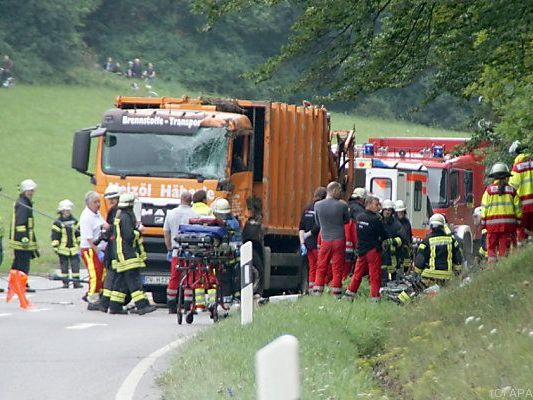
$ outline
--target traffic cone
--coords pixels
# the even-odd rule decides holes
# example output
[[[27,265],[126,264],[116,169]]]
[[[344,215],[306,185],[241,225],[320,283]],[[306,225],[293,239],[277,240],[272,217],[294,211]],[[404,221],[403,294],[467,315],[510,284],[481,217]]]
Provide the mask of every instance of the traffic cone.
[[[16,270],[11,269],[9,275],[8,287],[8,291],[6,297],[6,302],[10,303],[15,293],[14,284],[14,280],[17,275],[18,275],[16,271]]]
[[[14,290],[17,295],[19,299],[20,307],[26,309],[32,306],[29,302],[26,296],[26,286],[28,279],[28,275],[21,271],[11,270],[15,272],[13,276],[13,280],[12,282]]]

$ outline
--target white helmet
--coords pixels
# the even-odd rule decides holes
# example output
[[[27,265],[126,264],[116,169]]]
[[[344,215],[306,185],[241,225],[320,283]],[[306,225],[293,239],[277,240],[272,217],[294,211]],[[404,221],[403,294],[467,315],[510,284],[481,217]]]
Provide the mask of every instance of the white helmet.
[[[367,194],[367,190],[364,188],[358,187],[353,190],[352,197],[356,199],[359,198],[365,198]]]
[[[73,209],[74,205],[70,200],[66,199],[59,202],[58,205],[57,211],[59,212],[64,211],[70,211]]]
[[[392,200],[388,199],[385,199],[382,203],[382,209],[390,209],[395,210],[395,204]]]
[[[406,211],[406,207],[404,201],[402,200],[396,200],[395,205],[395,211],[400,212],[404,212]]]
[[[482,207],[476,207],[473,212],[473,216],[476,217],[482,216],[481,215]]]
[[[432,215],[429,220],[429,224],[431,228],[438,227],[443,227],[445,224],[446,223],[445,218],[442,214],[436,213]]]
[[[118,207],[121,208],[126,208],[133,207],[135,200],[135,195],[132,193],[125,193],[120,195],[119,200]]]
[[[511,176],[511,174],[509,168],[506,163],[500,162],[496,162],[492,167],[488,176],[492,178],[502,179]]]
[[[213,213],[216,214],[230,214],[231,212],[231,208],[230,204],[228,200],[224,198],[219,198],[214,201],[214,202],[212,206]]]
[[[110,184],[109,184],[105,190],[104,194],[104,198],[109,199],[119,198],[121,193],[121,190],[119,185],[112,183]]]
[[[37,187],[37,185],[33,180],[29,179],[25,179],[27,180],[23,180],[20,184],[20,193],[27,192],[25,191],[35,190]]]
[[[520,152],[521,148],[521,143],[519,140],[515,140],[510,146],[508,151],[509,151],[510,154],[517,154]]]

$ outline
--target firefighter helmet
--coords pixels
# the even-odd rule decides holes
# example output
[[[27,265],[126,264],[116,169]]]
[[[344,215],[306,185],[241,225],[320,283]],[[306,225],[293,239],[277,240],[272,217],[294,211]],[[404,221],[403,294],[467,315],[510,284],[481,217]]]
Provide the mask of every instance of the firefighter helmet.
[[[439,227],[443,227],[445,224],[446,223],[445,218],[442,214],[436,213],[432,215],[429,220],[429,224],[431,228]]]
[[[37,184],[32,180],[30,179],[26,179],[21,182],[19,187],[20,189],[20,193],[25,193],[23,192],[34,190],[37,188]]]
[[[231,212],[231,208],[230,204],[227,199],[223,198],[218,198],[220,199],[215,200],[212,206],[213,213],[216,214],[230,214]]]
[[[492,178],[502,179],[511,176],[511,174],[509,170],[509,168],[505,163],[501,162],[496,162],[492,167],[488,176]]]
[[[510,146],[508,152],[509,150],[509,153],[514,155],[519,154],[522,150],[521,142],[519,140],[515,140]]]
[[[388,199],[385,199],[382,204],[382,209],[390,209],[395,210],[395,204],[392,200]]]
[[[121,193],[120,187],[116,184],[110,183],[105,190],[104,194],[104,198],[109,199],[119,198]]]
[[[362,198],[366,197],[367,193],[367,190],[364,188],[358,187],[354,189],[352,193],[352,197],[356,199],[358,198]]]
[[[74,205],[70,200],[66,199],[59,202],[58,205],[57,211],[59,212],[64,211],[70,211],[73,209]]]
[[[404,212],[406,211],[406,207],[404,201],[402,200],[396,200],[395,205],[395,211],[400,212]]]
[[[132,193],[125,193],[120,195],[119,200],[118,207],[121,208],[126,208],[133,207],[135,200],[135,195]]]

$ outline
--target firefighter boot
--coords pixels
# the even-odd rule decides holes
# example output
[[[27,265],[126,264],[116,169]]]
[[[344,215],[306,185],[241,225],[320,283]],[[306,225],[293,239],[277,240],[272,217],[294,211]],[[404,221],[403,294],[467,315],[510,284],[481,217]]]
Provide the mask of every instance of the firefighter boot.
[[[171,314],[177,314],[177,302],[174,298],[174,300],[169,300],[167,301],[168,309],[168,313]]]
[[[128,314],[128,311],[124,309],[121,303],[114,301],[110,301],[109,304],[109,314],[117,314],[121,315]]]
[[[135,301],[136,306],[136,310],[133,312],[140,315],[142,315],[153,312],[158,308],[154,305],[150,305],[147,299],[142,299],[136,302]]]

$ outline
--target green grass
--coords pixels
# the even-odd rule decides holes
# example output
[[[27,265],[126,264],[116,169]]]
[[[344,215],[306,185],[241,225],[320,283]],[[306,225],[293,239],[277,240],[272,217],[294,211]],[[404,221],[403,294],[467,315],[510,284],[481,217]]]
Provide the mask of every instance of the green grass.
[[[35,208],[54,216],[57,203],[67,197],[75,203],[74,215],[79,215],[83,207],[83,194],[91,188],[89,178],[76,172],[70,168],[72,138],[75,131],[99,123],[103,112],[112,107],[116,95],[147,95],[148,91],[142,85],[138,92],[131,91],[129,80],[111,76],[105,73],[93,73],[87,78],[93,83],[89,86],[27,86],[21,85],[9,90],[0,90],[0,137],[1,141],[0,160],[0,186],[4,189],[0,194],[17,197],[17,186],[21,180],[31,178],[39,184],[35,196]],[[406,135],[427,133],[438,134],[455,134],[401,122],[372,120],[335,113],[331,116],[334,129],[347,129],[356,126],[359,142],[370,135]],[[49,245],[49,232],[51,221],[45,217],[36,215],[36,232],[41,248],[42,257],[32,264],[32,272],[44,272],[55,266],[57,261]],[[176,84],[155,82],[152,89],[159,95],[179,97],[185,94],[196,96],[201,95]],[[11,217],[12,202],[0,197],[0,215],[6,227],[6,236]],[[8,269],[11,256],[4,238],[5,255],[1,270]]]
[[[327,296],[319,298],[307,297],[296,303],[274,304],[256,309],[252,326],[240,327],[238,316],[223,321],[212,329],[203,332],[176,352],[170,368],[160,379],[165,399],[254,399],[254,353],[281,334],[293,334],[299,339],[302,388],[302,399],[350,399],[361,398],[384,399],[491,399],[491,392],[508,386],[533,391],[533,338],[527,334],[533,330],[533,291],[529,283],[533,272],[533,264],[524,262],[533,258],[533,246],[490,269],[475,274],[472,283],[463,287],[453,286],[444,290],[434,299],[421,299],[408,306],[400,307],[388,302],[375,305],[369,303],[364,292],[354,303],[338,302]],[[480,321],[464,324],[468,316],[480,317]]]

